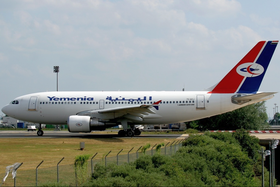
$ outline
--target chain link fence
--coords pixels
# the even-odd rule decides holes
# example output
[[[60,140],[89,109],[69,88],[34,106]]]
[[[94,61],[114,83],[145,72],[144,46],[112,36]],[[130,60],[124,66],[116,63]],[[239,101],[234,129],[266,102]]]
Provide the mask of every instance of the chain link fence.
[[[75,170],[74,163],[69,165],[64,165],[59,163],[65,158],[63,157],[55,166],[47,168],[40,168],[40,165],[45,161],[43,161],[33,170],[18,170],[17,173],[16,178],[8,177],[4,183],[0,183],[0,186],[39,186],[57,184],[65,185],[70,186],[77,186],[77,177],[75,174]],[[99,153],[94,153],[92,157],[88,161],[87,173],[89,179],[94,171],[94,167],[98,162],[105,165],[113,163],[119,165],[126,163],[133,162],[142,155],[144,154],[141,150],[142,146],[138,148],[134,147],[127,152],[120,150],[117,155],[112,155],[110,150],[106,155],[106,156],[101,159],[95,159],[95,156]],[[167,155],[171,155],[176,153],[176,152],[182,145],[183,140],[180,140],[169,143],[157,150],[156,149],[156,145],[151,146],[145,153],[146,155],[150,155],[152,156],[156,154]],[[6,174],[3,172],[4,173],[0,173],[1,181]]]

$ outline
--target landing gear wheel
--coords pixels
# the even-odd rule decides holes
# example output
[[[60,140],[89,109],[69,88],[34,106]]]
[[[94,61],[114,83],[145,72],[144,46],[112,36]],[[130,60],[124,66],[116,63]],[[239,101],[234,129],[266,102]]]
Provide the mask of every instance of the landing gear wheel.
[[[134,131],[130,129],[126,131],[128,132],[126,133],[128,137],[133,137],[134,135]]]
[[[38,136],[43,136],[44,132],[42,130],[38,130],[37,133]]]
[[[126,132],[124,130],[121,130],[118,132],[118,136],[122,137],[126,136]]]
[[[135,129],[134,132],[135,135],[140,135],[141,133],[142,132],[138,129]]]

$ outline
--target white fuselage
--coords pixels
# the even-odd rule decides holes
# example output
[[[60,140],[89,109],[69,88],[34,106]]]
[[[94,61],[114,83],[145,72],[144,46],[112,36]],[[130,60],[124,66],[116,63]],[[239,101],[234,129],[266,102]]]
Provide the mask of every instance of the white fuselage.
[[[153,103],[161,100],[157,111],[155,108],[155,114],[148,114],[143,116],[143,121],[133,122],[136,124],[162,124],[178,122],[185,122],[212,116],[231,111],[244,106],[245,105],[238,105],[231,102],[231,97],[235,94],[211,94],[206,91],[193,92],[181,91],[139,91],[135,92],[114,91],[110,92],[44,92],[25,95],[14,99],[19,102],[15,104],[10,103],[1,110],[11,117],[26,121],[49,124],[66,124],[69,116],[74,115],[82,111],[95,110],[103,110],[113,108],[119,108],[136,105],[152,105]],[[249,102],[246,104],[253,104]]]

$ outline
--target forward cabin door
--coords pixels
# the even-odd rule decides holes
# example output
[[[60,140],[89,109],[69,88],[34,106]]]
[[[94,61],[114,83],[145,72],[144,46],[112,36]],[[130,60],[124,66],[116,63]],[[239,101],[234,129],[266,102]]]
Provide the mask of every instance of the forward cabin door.
[[[28,108],[29,111],[36,111],[37,109],[37,97],[35,96],[31,96],[33,97],[30,97]]]

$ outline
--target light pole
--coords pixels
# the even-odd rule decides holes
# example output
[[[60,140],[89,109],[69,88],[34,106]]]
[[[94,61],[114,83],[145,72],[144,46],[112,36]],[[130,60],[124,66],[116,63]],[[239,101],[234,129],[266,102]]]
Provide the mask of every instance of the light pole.
[[[59,66],[54,66],[54,68],[53,72],[57,74],[57,93],[58,91],[58,76],[59,70]],[[60,130],[57,124],[56,126],[56,130]]]
[[[273,186],[274,186],[275,172],[275,148],[276,150],[278,143],[279,145],[279,140],[277,139],[273,139],[271,143],[270,142],[271,148],[270,146],[271,150],[271,154],[270,165],[271,166],[270,169],[271,176],[270,177],[270,185]]]
[[[265,157],[271,154],[270,150],[263,151],[265,150],[262,148],[261,147],[261,151],[258,151],[261,153],[262,157],[262,187],[264,187],[264,161]]]
[[[54,71],[53,69],[54,73],[57,73],[57,92],[58,90],[58,78],[59,66],[54,66]]]

